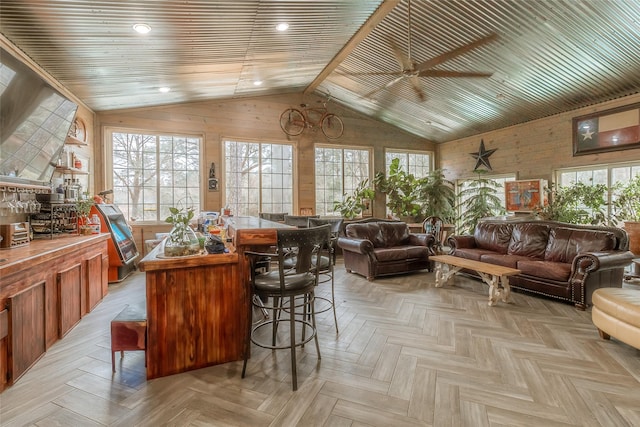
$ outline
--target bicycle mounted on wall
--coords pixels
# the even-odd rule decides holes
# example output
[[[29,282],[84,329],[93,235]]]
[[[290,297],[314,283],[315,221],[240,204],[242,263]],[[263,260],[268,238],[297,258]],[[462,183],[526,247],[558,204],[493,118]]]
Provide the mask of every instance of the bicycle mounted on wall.
[[[319,127],[328,139],[336,139],[342,136],[344,129],[343,121],[336,115],[327,111],[327,103],[323,102],[322,107],[308,107],[307,104],[300,104],[301,109],[293,108],[286,109],[280,116],[280,126],[285,133],[290,136],[296,136],[301,134],[306,127],[311,129]]]

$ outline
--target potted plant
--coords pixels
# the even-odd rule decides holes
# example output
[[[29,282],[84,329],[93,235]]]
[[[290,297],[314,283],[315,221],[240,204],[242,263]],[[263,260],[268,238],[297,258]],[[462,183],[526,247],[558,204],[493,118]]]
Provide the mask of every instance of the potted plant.
[[[590,185],[581,182],[577,182],[567,186],[560,186],[552,190],[546,187],[545,190],[549,195],[549,201],[545,206],[536,208],[534,214],[544,219],[576,224],[580,224],[601,225],[606,223],[606,214],[603,208],[606,204],[606,196],[607,188],[604,184]]]
[[[630,247],[628,248],[636,255],[640,255],[640,173],[626,183],[619,183],[614,186],[612,190],[612,210],[613,218],[618,222],[624,222],[624,228],[629,236]]]
[[[91,208],[94,204],[94,200],[87,198],[79,198],[75,203],[75,207],[76,213],[78,217],[78,229],[80,234],[92,234],[93,231],[89,220],[89,216]]]
[[[486,217],[505,214],[501,199],[496,195],[502,186],[499,182],[489,178],[482,177],[484,170],[478,170],[478,179],[469,181],[469,185],[458,193],[458,209],[461,213],[458,219],[460,232],[458,234],[473,234],[476,226],[479,220]]]
[[[339,211],[342,217],[348,219],[352,219],[361,214],[365,208],[367,203],[371,203],[375,195],[375,190],[369,187],[369,180],[365,179],[359,183],[353,194],[351,195],[344,194],[343,201],[334,201],[334,211]]]
[[[450,181],[445,179],[444,174],[442,170],[437,169],[430,172],[426,179],[418,180],[416,189],[417,197],[421,204],[421,212],[426,217],[438,217],[446,223],[453,223],[455,219],[455,202],[456,198],[454,184]]]
[[[394,215],[401,220],[408,223],[419,221],[423,219],[421,203],[418,200],[417,190],[427,178],[419,179],[412,174],[406,172],[402,169],[399,158],[394,158],[391,163],[389,169],[389,174],[385,175],[383,172],[379,172],[375,175],[374,180],[376,190],[386,194],[387,198],[387,206]]]
[[[199,241],[195,233],[189,224],[194,215],[194,210],[192,207],[186,208],[169,207],[170,214],[164,221],[174,225],[166,239],[164,245],[164,255],[170,257],[194,255],[200,253],[200,246]]]

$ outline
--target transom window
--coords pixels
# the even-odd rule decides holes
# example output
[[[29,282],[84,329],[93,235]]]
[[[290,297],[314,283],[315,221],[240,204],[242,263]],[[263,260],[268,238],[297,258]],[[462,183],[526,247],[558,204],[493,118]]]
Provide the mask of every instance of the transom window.
[[[226,140],[223,144],[225,163],[225,178],[224,182],[225,196],[225,205],[231,209],[233,215],[258,216],[260,212],[293,213],[293,198],[294,190],[293,186],[294,154],[293,145],[278,143],[236,141]]]
[[[315,149],[315,172],[316,194],[316,214],[323,216],[330,216],[339,215],[339,212],[335,212],[333,207],[335,201],[342,201],[344,194],[350,194],[354,192],[360,182],[371,177],[371,163],[372,155],[370,149],[352,148],[343,148],[332,146],[324,146],[318,145]]]
[[[110,131],[110,138],[112,158],[113,201],[123,212],[126,218],[133,221],[163,221],[169,214],[169,207],[193,207],[197,213],[200,209],[200,155],[202,138],[193,136],[164,134],[138,131]]]
[[[417,178],[422,178],[428,175],[432,168],[432,153],[428,152],[401,150],[385,150],[385,169],[388,174],[390,165],[394,158],[398,158],[401,166],[403,170]]]

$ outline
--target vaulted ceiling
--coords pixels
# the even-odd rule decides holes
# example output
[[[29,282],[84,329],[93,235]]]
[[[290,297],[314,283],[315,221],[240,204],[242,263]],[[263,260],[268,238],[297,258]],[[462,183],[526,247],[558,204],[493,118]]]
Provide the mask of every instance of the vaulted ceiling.
[[[411,0],[248,0],[244,1],[172,0],[1,0],[0,5],[0,33],[95,111],[292,92],[319,93],[345,106],[435,142],[445,142],[640,92],[640,0]],[[151,25],[150,33],[141,36],[131,28],[136,22]],[[455,50],[495,34],[495,38],[472,49]],[[453,77],[457,72],[480,72],[490,77]],[[288,22],[288,31],[276,31],[277,23]],[[159,93],[159,87],[171,87],[169,93]],[[421,77],[410,77],[422,70]]]

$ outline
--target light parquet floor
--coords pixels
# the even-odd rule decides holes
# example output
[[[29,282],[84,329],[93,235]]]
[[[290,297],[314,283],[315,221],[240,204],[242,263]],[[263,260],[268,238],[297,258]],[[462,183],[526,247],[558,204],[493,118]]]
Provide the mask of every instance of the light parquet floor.
[[[322,359],[318,361],[313,344],[300,350],[298,361],[299,391],[291,391],[288,350],[273,352],[254,347],[246,379],[240,379],[242,362],[234,362],[146,382],[143,352],[128,352],[118,362],[116,375],[111,374],[109,321],[127,304],[144,301],[144,273],[136,273],[122,283],[110,285],[109,295],[12,387],[0,395],[0,425],[5,426],[159,426],[623,426],[640,426],[640,351],[615,340],[601,341],[588,311],[579,311],[570,305],[513,292],[513,303],[488,307],[488,286],[460,275],[445,288],[435,288],[433,274],[425,272],[379,279],[371,283],[338,267],[336,285],[340,333],[336,336],[330,311],[318,317]],[[321,287],[317,293],[328,295],[328,289]]]

